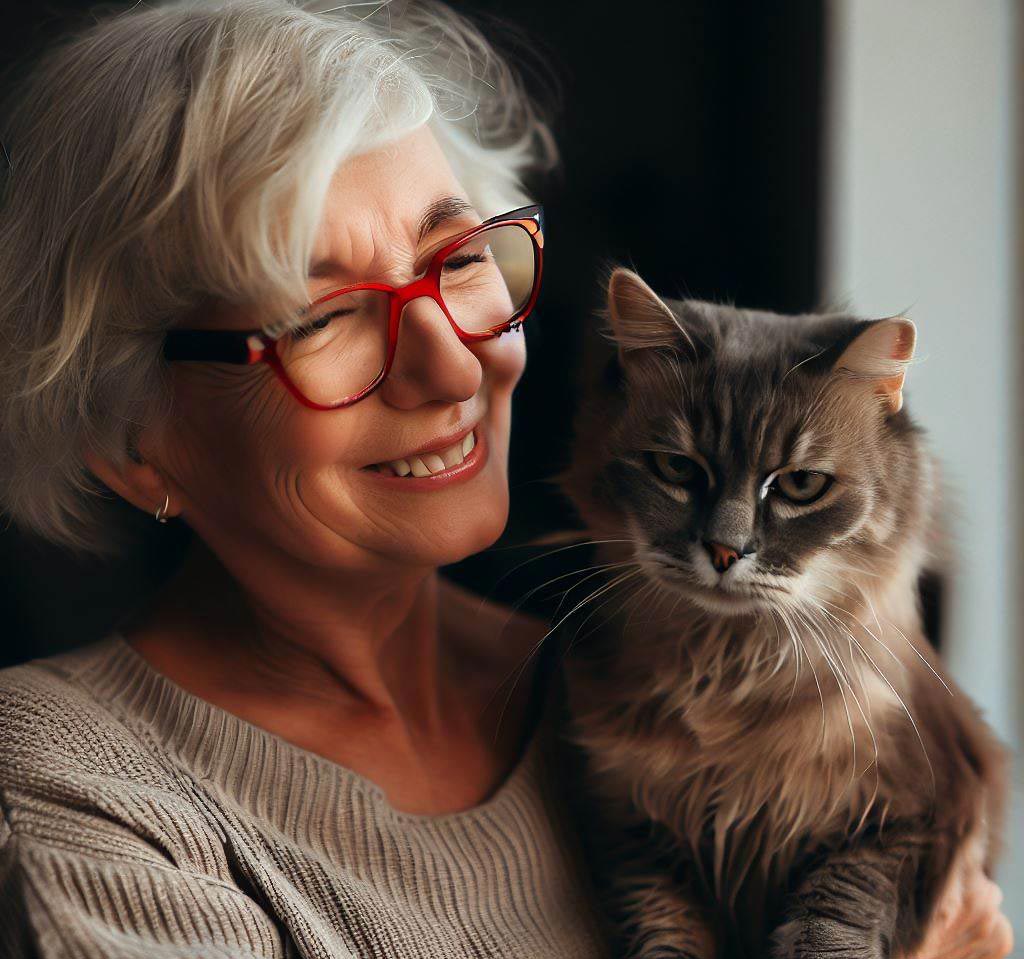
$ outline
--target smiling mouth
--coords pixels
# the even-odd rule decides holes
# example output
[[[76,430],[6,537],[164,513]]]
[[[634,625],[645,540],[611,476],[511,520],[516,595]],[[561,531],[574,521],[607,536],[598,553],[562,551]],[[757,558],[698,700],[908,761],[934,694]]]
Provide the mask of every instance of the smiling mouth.
[[[442,449],[398,459],[371,464],[363,469],[398,477],[424,477],[440,473],[462,464],[476,446],[475,431],[471,430],[462,440]]]

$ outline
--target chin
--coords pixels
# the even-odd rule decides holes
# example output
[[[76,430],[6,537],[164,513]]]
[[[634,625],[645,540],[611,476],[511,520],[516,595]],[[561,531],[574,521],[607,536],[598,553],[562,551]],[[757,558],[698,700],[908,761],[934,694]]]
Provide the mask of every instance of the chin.
[[[715,586],[710,587],[655,573],[654,577],[659,584],[703,611],[720,617],[747,616],[765,613],[780,605],[777,599],[763,596],[741,587],[732,589]]]
[[[690,592],[690,600],[707,612],[720,616],[747,616],[768,612],[775,604],[767,599],[753,594],[736,592],[717,588],[707,589],[698,587]]]
[[[420,535],[396,545],[397,556],[407,562],[411,559],[423,565],[442,566],[457,563],[492,546],[502,535],[508,520],[508,497],[507,488],[501,493],[497,492],[482,502],[475,501],[477,497],[458,504],[453,513],[446,513],[433,520],[423,518],[422,524],[418,524]]]

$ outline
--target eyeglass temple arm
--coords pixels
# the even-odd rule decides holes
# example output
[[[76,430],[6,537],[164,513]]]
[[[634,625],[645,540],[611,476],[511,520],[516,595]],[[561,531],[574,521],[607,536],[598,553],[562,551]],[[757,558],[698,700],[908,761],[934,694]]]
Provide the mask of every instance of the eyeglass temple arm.
[[[190,360],[213,361],[242,364],[250,364],[260,360],[266,347],[261,338],[252,331],[222,330],[171,330],[166,334],[163,347],[163,357],[168,360]]]

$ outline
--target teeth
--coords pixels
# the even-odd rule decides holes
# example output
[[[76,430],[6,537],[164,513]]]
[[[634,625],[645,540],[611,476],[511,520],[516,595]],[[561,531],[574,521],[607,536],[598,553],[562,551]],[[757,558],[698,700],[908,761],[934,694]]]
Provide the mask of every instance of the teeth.
[[[444,468],[450,468],[462,462],[464,456],[461,450],[461,443],[441,451],[439,455],[443,462]]]
[[[475,436],[471,430],[463,440],[445,449],[436,452],[390,461],[386,464],[395,475],[421,477],[431,475],[460,464],[475,446]],[[378,468],[383,468],[385,464],[378,464]]]

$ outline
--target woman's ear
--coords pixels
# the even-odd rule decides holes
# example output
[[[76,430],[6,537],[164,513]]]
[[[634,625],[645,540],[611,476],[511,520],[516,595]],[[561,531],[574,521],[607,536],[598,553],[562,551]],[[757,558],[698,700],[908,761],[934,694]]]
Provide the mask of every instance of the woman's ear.
[[[152,515],[163,505],[169,493],[168,485],[161,473],[152,465],[140,457],[138,461],[128,456],[120,467],[92,448],[86,447],[82,453],[83,459],[89,470],[111,490],[140,509]],[[165,515],[177,515],[172,502]]]

